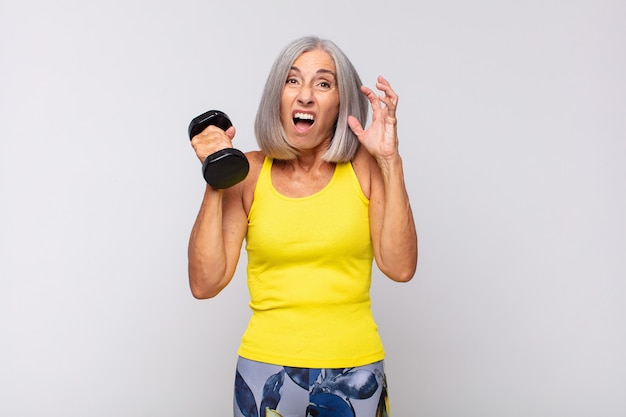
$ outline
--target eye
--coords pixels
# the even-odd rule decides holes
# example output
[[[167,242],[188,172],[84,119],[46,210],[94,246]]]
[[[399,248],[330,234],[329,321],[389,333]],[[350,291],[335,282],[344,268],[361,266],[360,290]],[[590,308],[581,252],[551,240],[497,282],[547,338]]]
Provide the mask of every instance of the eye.
[[[330,90],[333,86],[331,82],[324,80],[322,80],[316,83],[316,87],[322,90]]]
[[[288,77],[286,81],[286,84],[291,85],[296,85],[298,84],[298,80],[294,77]]]

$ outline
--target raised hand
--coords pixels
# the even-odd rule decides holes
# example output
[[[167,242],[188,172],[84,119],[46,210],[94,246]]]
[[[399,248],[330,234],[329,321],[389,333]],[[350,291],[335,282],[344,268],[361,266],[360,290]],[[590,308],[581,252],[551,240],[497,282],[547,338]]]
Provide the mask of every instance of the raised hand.
[[[225,131],[214,125],[210,125],[191,139],[191,144],[200,162],[204,162],[207,156],[221,149],[233,147],[232,142],[236,132],[234,126],[230,127]]]
[[[398,155],[398,145],[396,111],[398,101],[398,97],[387,80],[380,75],[377,79],[376,88],[384,93],[382,95],[378,95],[370,88],[362,86],[361,90],[366,96],[370,102],[373,112],[371,125],[365,130],[361,124],[354,116],[349,116],[348,120],[348,124],[359,140],[372,156],[378,160],[392,158]]]

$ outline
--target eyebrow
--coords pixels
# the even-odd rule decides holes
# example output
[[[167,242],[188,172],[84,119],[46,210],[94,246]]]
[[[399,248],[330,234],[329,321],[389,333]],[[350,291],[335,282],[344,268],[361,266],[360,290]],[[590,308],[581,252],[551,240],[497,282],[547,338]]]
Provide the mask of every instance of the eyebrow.
[[[336,80],[336,74],[332,71],[327,69],[321,68],[316,71],[316,74],[329,74],[333,76]],[[298,71],[296,72],[301,72],[299,68],[296,66],[291,66],[291,70]]]

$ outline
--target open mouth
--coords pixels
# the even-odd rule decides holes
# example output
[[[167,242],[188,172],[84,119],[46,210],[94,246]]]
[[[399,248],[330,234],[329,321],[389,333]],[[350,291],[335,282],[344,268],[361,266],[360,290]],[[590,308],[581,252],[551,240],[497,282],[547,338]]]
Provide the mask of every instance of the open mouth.
[[[315,120],[313,114],[300,112],[296,112],[293,116],[293,122],[298,130],[305,130],[312,126]]]

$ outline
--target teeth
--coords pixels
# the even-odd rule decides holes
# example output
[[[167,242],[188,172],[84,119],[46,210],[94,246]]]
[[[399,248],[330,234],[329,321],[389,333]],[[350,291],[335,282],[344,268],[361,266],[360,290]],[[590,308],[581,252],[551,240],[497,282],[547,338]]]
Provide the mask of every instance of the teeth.
[[[314,119],[313,115],[305,113],[296,113],[294,116],[294,118],[302,119],[307,120],[314,120]]]

